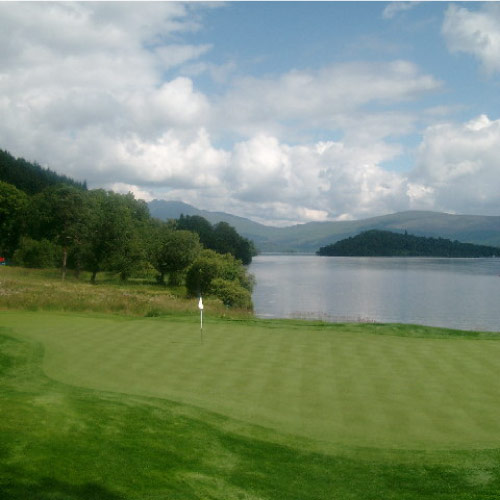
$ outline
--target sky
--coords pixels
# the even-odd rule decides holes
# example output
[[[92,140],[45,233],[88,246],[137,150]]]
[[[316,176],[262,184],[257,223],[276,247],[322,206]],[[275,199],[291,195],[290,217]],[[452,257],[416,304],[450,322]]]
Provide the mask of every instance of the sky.
[[[500,215],[500,2],[367,2],[0,2],[0,149],[88,183],[89,188],[104,188],[123,193],[133,192],[137,198],[179,200],[206,210],[230,212],[266,224],[282,226],[314,221],[359,219],[407,210],[430,210],[461,214]]]

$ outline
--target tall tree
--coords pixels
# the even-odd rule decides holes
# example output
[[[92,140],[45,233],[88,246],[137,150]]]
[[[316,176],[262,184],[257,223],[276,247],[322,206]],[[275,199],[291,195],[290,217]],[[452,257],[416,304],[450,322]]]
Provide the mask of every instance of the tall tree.
[[[30,208],[29,225],[29,235],[38,240],[45,238],[61,246],[62,250],[62,279],[64,280],[66,275],[68,254],[69,250],[83,244],[83,230],[86,219],[89,215],[88,206],[84,191],[68,185],[58,185],[46,189],[33,197]]]
[[[0,257],[11,257],[17,246],[20,237],[23,231],[26,212],[28,205],[28,198],[26,194],[12,185],[5,182],[0,182]]]
[[[88,193],[90,209],[88,218],[85,225],[85,238],[86,242],[83,254],[85,266],[92,274],[91,281],[95,284],[97,273],[103,270],[113,270],[119,272],[122,279],[126,279],[132,271],[144,257],[144,248],[142,244],[142,230],[149,216],[146,205],[142,202],[135,200],[132,194],[122,195],[102,190],[93,190]]]
[[[191,264],[201,251],[201,247],[198,235],[194,232],[183,230],[174,230],[169,223],[161,223],[156,228],[154,235],[154,240],[150,248],[150,260],[152,264],[159,273],[158,280],[163,285],[165,274],[169,274],[169,285],[175,285],[179,284],[179,273],[184,270]]]

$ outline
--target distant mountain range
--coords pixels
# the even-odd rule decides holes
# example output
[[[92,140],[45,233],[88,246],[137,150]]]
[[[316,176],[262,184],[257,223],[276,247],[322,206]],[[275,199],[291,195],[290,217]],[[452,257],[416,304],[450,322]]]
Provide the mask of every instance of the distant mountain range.
[[[260,252],[283,252],[314,253],[321,247],[368,230],[377,229],[403,233],[405,231],[417,236],[440,237],[462,242],[500,247],[500,216],[453,215],[444,213],[425,211],[408,211],[360,220],[332,222],[312,222],[285,227],[266,226],[247,219],[222,212],[215,212],[200,210],[190,205],[181,202],[154,200],[148,204],[152,216],[163,220],[179,218],[181,214],[188,215],[200,215],[213,224],[222,221],[229,223],[243,236],[252,240]]]

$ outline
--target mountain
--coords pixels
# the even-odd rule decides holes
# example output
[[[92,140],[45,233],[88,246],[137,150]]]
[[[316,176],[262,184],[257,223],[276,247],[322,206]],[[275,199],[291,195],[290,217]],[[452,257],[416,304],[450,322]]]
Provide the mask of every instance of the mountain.
[[[177,218],[181,215],[200,215],[213,223],[224,221],[234,227],[239,234],[254,241],[257,248],[262,252],[296,252],[313,253],[319,248],[372,229],[385,230],[402,233],[406,231],[417,236],[440,237],[467,243],[487,245],[500,247],[500,216],[456,215],[426,211],[408,211],[360,220],[347,221],[313,222],[285,227],[275,227],[263,225],[244,218],[221,212],[204,211],[183,203],[155,200],[149,204],[151,215],[160,219]]]

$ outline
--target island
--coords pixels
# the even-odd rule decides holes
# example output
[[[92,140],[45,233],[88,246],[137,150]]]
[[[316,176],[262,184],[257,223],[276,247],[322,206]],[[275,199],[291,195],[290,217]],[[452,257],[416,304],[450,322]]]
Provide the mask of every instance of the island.
[[[493,257],[500,256],[500,248],[491,246],[479,245],[440,238],[410,235],[406,231],[402,234],[384,230],[378,230],[374,229],[363,232],[357,235],[320,248],[315,254],[322,256],[355,256],[386,257],[440,257],[463,258]]]

